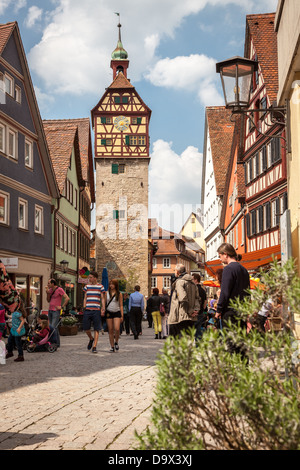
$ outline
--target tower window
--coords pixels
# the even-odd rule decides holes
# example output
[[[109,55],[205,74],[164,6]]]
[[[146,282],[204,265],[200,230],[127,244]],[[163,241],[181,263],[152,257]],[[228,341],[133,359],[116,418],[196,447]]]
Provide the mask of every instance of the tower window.
[[[125,143],[129,146],[145,146],[146,144],[146,136],[142,135],[141,136],[135,135],[129,135],[124,139],[126,139]]]
[[[124,174],[125,172],[125,164],[120,164],[119,167],[119,174]]]
[[[112,139],[101,139],[101,145],[106,146],[112,146]]]
[[[112,174],[119,174],[119,165],[117,164],[112,164]]]
[[[142,118],[140,117],[133,117],[132,120],[132,124],[135,125],[140,125],[142,122]]]

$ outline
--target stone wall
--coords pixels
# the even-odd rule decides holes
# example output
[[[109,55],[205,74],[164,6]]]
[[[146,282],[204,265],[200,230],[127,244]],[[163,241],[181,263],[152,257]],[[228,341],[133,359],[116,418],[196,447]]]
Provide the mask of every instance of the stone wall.
[[[109,278],[127,279],[127,289],[132,288],[138,283],[141,287],[141,293],[148,296],[148,171],[149,159],[118,159],[108,158],[96,160],[96,268],[101,279],[102,270],[106,266],[108,270]],[[117,174],[112,173],[112,164],[125,165],[125,172]]]

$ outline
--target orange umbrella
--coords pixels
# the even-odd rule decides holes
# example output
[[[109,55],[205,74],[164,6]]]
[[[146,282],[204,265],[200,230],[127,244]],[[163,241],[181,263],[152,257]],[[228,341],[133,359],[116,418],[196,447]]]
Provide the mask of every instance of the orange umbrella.
[[[218,281],[210,280],[206,280],[208,281],[204,281],[202,284],[207,287],[220,287],[220,283]]]

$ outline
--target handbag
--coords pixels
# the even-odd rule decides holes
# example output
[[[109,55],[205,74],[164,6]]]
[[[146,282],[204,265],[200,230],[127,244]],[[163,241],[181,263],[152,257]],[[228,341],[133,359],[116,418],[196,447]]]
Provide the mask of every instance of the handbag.
[[[109,314],[108,313],[108,309],[107,311],[108,307],[114,298],[115,296],[114,294],[113,296],[106,305],[105,311],[105,315]]]

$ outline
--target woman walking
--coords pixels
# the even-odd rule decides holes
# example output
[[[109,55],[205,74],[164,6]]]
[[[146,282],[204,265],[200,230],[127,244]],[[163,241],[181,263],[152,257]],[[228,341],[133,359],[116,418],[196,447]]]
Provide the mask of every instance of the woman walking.
[[[110,344],[110,352],[114,352],[119,350],[119,346],[120,326],[123,321],[124,317],[123,310],[123,298],[122,293],[119,292],[119,285],[117,280],[114,279],[110,281],[106,299],[106,320],[108,329]]]
[[[162,325],[161,320],[160,307],[161,302],[162,304],[162,300],[159,296],[159,291],[156,287],[155,289],[154,287],[152,296],[148,299],[147,303],[147,307],[149,311],[152,315],[155,333],[155,339],[161,339]]]

